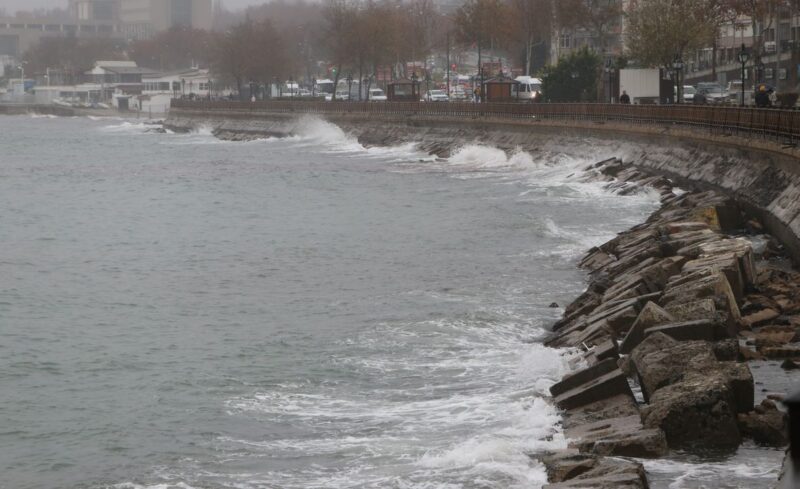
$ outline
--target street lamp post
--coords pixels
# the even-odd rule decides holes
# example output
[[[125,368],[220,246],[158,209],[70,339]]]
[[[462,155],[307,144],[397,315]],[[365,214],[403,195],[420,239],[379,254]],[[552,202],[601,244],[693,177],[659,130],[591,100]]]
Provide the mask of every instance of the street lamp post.
[[[185,97],[185,88],[186,82],[185,78],[182,78],[181,81],[182,93],[182,97]]]
[[[681,71],[682,71],[684,67],[684,63],[680,56],[680,54],[676,54],[673,63],[673,67],[675,71],[676,91],[676,103],[681,103],[683,98],[682,91]]]
[[[208,90],[207,97],[209,101],[212,99],[213,82],[212,81],[210,77],[208,80],[207,86],[208,84]]]
[[[427,71],[425,75],[426,87],[426,93],[429,93],[430,91],[430,83],[431,79],[429,71],[428,73]]]
[[[741,65],[741,96],[740,105],[743,106],[745,105],[745,66],[749,58],[749,54],[746,50],[746,46],[742,42],[740,50],[737,56],[738,60]]]

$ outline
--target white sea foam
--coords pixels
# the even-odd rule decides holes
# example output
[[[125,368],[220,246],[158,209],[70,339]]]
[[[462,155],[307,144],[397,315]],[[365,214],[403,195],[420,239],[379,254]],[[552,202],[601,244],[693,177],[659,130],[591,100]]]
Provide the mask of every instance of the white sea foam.
[[[155,127],[154,125],[143,122],[132,122],[126,121],[119,124],[108,125],[99,129],[102,131],[112,133],[119,133],[142,134],[146,133]]]
[[[749,458],[735,462],[684,462],[666,459],[656,460],[643,460],[644,467],[653,479],[665,479],[670,481],[666,487],[670,489],[704,489],[709,488],[743,489],[755,486],[756,481],[765,481],[770,484],[759,484],[759,487],[772,487],[773,483],[778,477],[780,470],[779,464],[775,464],[773,460],[755,461]],[[742,481],[753,481],[747,483]]]
[[[420,161],[420,160],[431,161],[436,158],[418,150],[416,143],[408,143],[392,146],[384,146],[366,147],[359,143],[356,137],[347,133],[338,126],[314,116],[304,116],[296,124],[292,141],[296,141],[296,146],[321,148],[328,153],[353,154],[378,158],[391,162]]]

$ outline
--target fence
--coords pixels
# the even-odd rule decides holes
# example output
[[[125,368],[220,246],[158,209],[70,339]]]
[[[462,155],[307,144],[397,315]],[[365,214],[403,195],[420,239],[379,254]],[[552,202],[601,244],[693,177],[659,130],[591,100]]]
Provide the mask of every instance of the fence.
[[[457,119],[492,119],[528,121],[566,121],[603,123],[610,122],[640,126],[644,125],[670,127],[681,127],[715,134],[775,140],[789,146],[794,146],[800,139],[800,111],[721,106],[669,105],[582,104],[488,103],[376,102],[323,102],[315,100],[271,100],[251,102],[225,101],[200,101],[172,100],[172,108],[212,113],[219,111],[255,114],[261,112],[273,113],[322,114],[373,114],[377,116],[422,116]]]

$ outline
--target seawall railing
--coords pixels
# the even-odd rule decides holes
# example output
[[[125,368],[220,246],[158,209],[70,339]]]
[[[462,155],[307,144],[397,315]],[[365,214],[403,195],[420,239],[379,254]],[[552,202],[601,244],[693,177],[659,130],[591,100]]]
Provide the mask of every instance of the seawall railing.
[[[601,123],[613,123],[670,127],[678,126],[714,134],[752,138],[771,139],[792,147],[800,141],[800,111],[792,110],[720,106],[672,105],[651,105],[544,103],[495,103],[375,102],[325,102],[314,100],[271,100],[250,102],[228,101],[194,101],[175,99],[172,103],[172,109],[183,109],[211,114],[225,112],[257,115],[257,113],[335,114],[354,114],[382,116],[422,116],[458,120],[486,119],[524,121],[565,121]]]

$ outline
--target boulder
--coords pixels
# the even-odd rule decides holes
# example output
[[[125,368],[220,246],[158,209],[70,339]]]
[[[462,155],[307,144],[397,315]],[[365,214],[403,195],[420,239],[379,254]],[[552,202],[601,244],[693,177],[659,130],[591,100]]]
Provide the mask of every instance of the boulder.
[[[727,384],[730,392],[732,407],[736,413],[751,411],[754,400],[754,383],[752,375],[747,365],[734,362],[721,362],[717,359],[712,343],[702,341],[668,342],[663,333],[657,332],[648,338],[632,352],[631,357],[634,368],[638,375],[643,394],[646,400],[650,400],[659,389],[678,382],[693,374],[707,373],[717,375]]]
[[[570,441],[570,446],[576,448],[585,453],[593,453],[598,455],[635,457],[640,458],[649,458],[658,457],[666,454],[668,450],[664,433],[659,429],[644,429],[642,424],[640,415],[636,413],[631,415],[601,420],[567,429],[564,434]]]
[[[702,341],[693,341],[675,343],[653,351],[646,349],[635,349],[631,355],[635,369],[638,375],[645,400],[649,400],[658,389],[681,380],[688,372],[711,368],[717,363],[710,344]],[[656,333],[657,336],[664,333]]]
[[[748,315],[742,318],[742,323],[745,327],[750,328],[768,323],[780,316],[779,312],[773,309],[768,308]]]
[[[738,334],[739,329],[740,315],[738,306],[727,279],[721,272],[712,270],[711,272],[693,275],[692,280],[684,282],[677,282],[668,286],[661,300],[661,305],[666,306],[672,303],[686,303],[706,299],[712,299],[717,311],[721,313],[727,327],[729,336],[734,337]]]
[[[561,451],[541,457],[540,460],[545,467],[549,481],[554,483],[566,481],[574,478],[596,467],[598,462],[598,457],[588,454],[583,454],[574,449]]]
[[[712,348],[715,356],[718,361],[737,361],[741,359],[739,343],[738,339],[730,338],[713,343]]]
[[[696,271],[707,269],[716,269],[724,273],[730,285],[736,299],[739,304],[743,299],[746,286],[745,279],[740,268],[740,263],[738,257],[733,253],[726,253],[724,254],[717,254],[708,256],[704,255],[694,260],[687,262],[683,268],[683,273],[690,273]]]
[[[578,407],[621,394],[633,396],[625,374],[618,369],[600,376],[589,382],[569,390],[555,397],[554,401],[556,405],[563,409],[572,409]]]
[[[720,372],[691,372],[686,375],[679,381],[660,388],[650,398],[650,405],[643,410],[644,426],[648,428],[661,428],[665,433],[669,446],[673,448],[690,446],[703,447],[736,448],[742,439],[738,428],[734,397],[727,378]]]
[[[664,310],[670,314],[676,321],[684,321],[704,319],[721,321],[721,317],[717,312],[713,299],[702,299],[702,300],[680,303],[674,302],[665,306]]]
[[[679,341],[686,341],[699,340],[711,342],[723,338],[727,337],[727,331],[719,324],[715,321],[703,320],[696,320],[677,323],[671,323],[653,327],[648,329],[644,333],[645,337],[659,332]]]
[[[740,413],[738,416],[739,427],[743,436],[752,439],[758,444],[779,447],[785,447],[788,443],[788,415],[778,409],[773,401],[766,399],[754,410],[748,413]]]
[[[598,458],[591,469],[582,472],[571,479],[553,484],[545,485],[543,489],[581,488],[604,489],[648,489],[648,484],[646,475],[643,465],[638,462],[613,458]]]
[[[653,302],[648,302],[642,309],[632,326],[625,337],[620,344],[620,353],[627,354],[644,339],[644,331],[649,328],[674,321],[674,318],[665,310]]]
[[[591,366],[568,375],[559,382],[550,387],[550,394],[554,397],[584,384],[610,372],[617,368],[617,360],[610,358]]]
[[[578,427],[592,423],[617,417],[639,416],[639,409],[634,398],[626,394],[622,394],[604,399],[567,411],[563,412],[563,425],[565,430]]]

